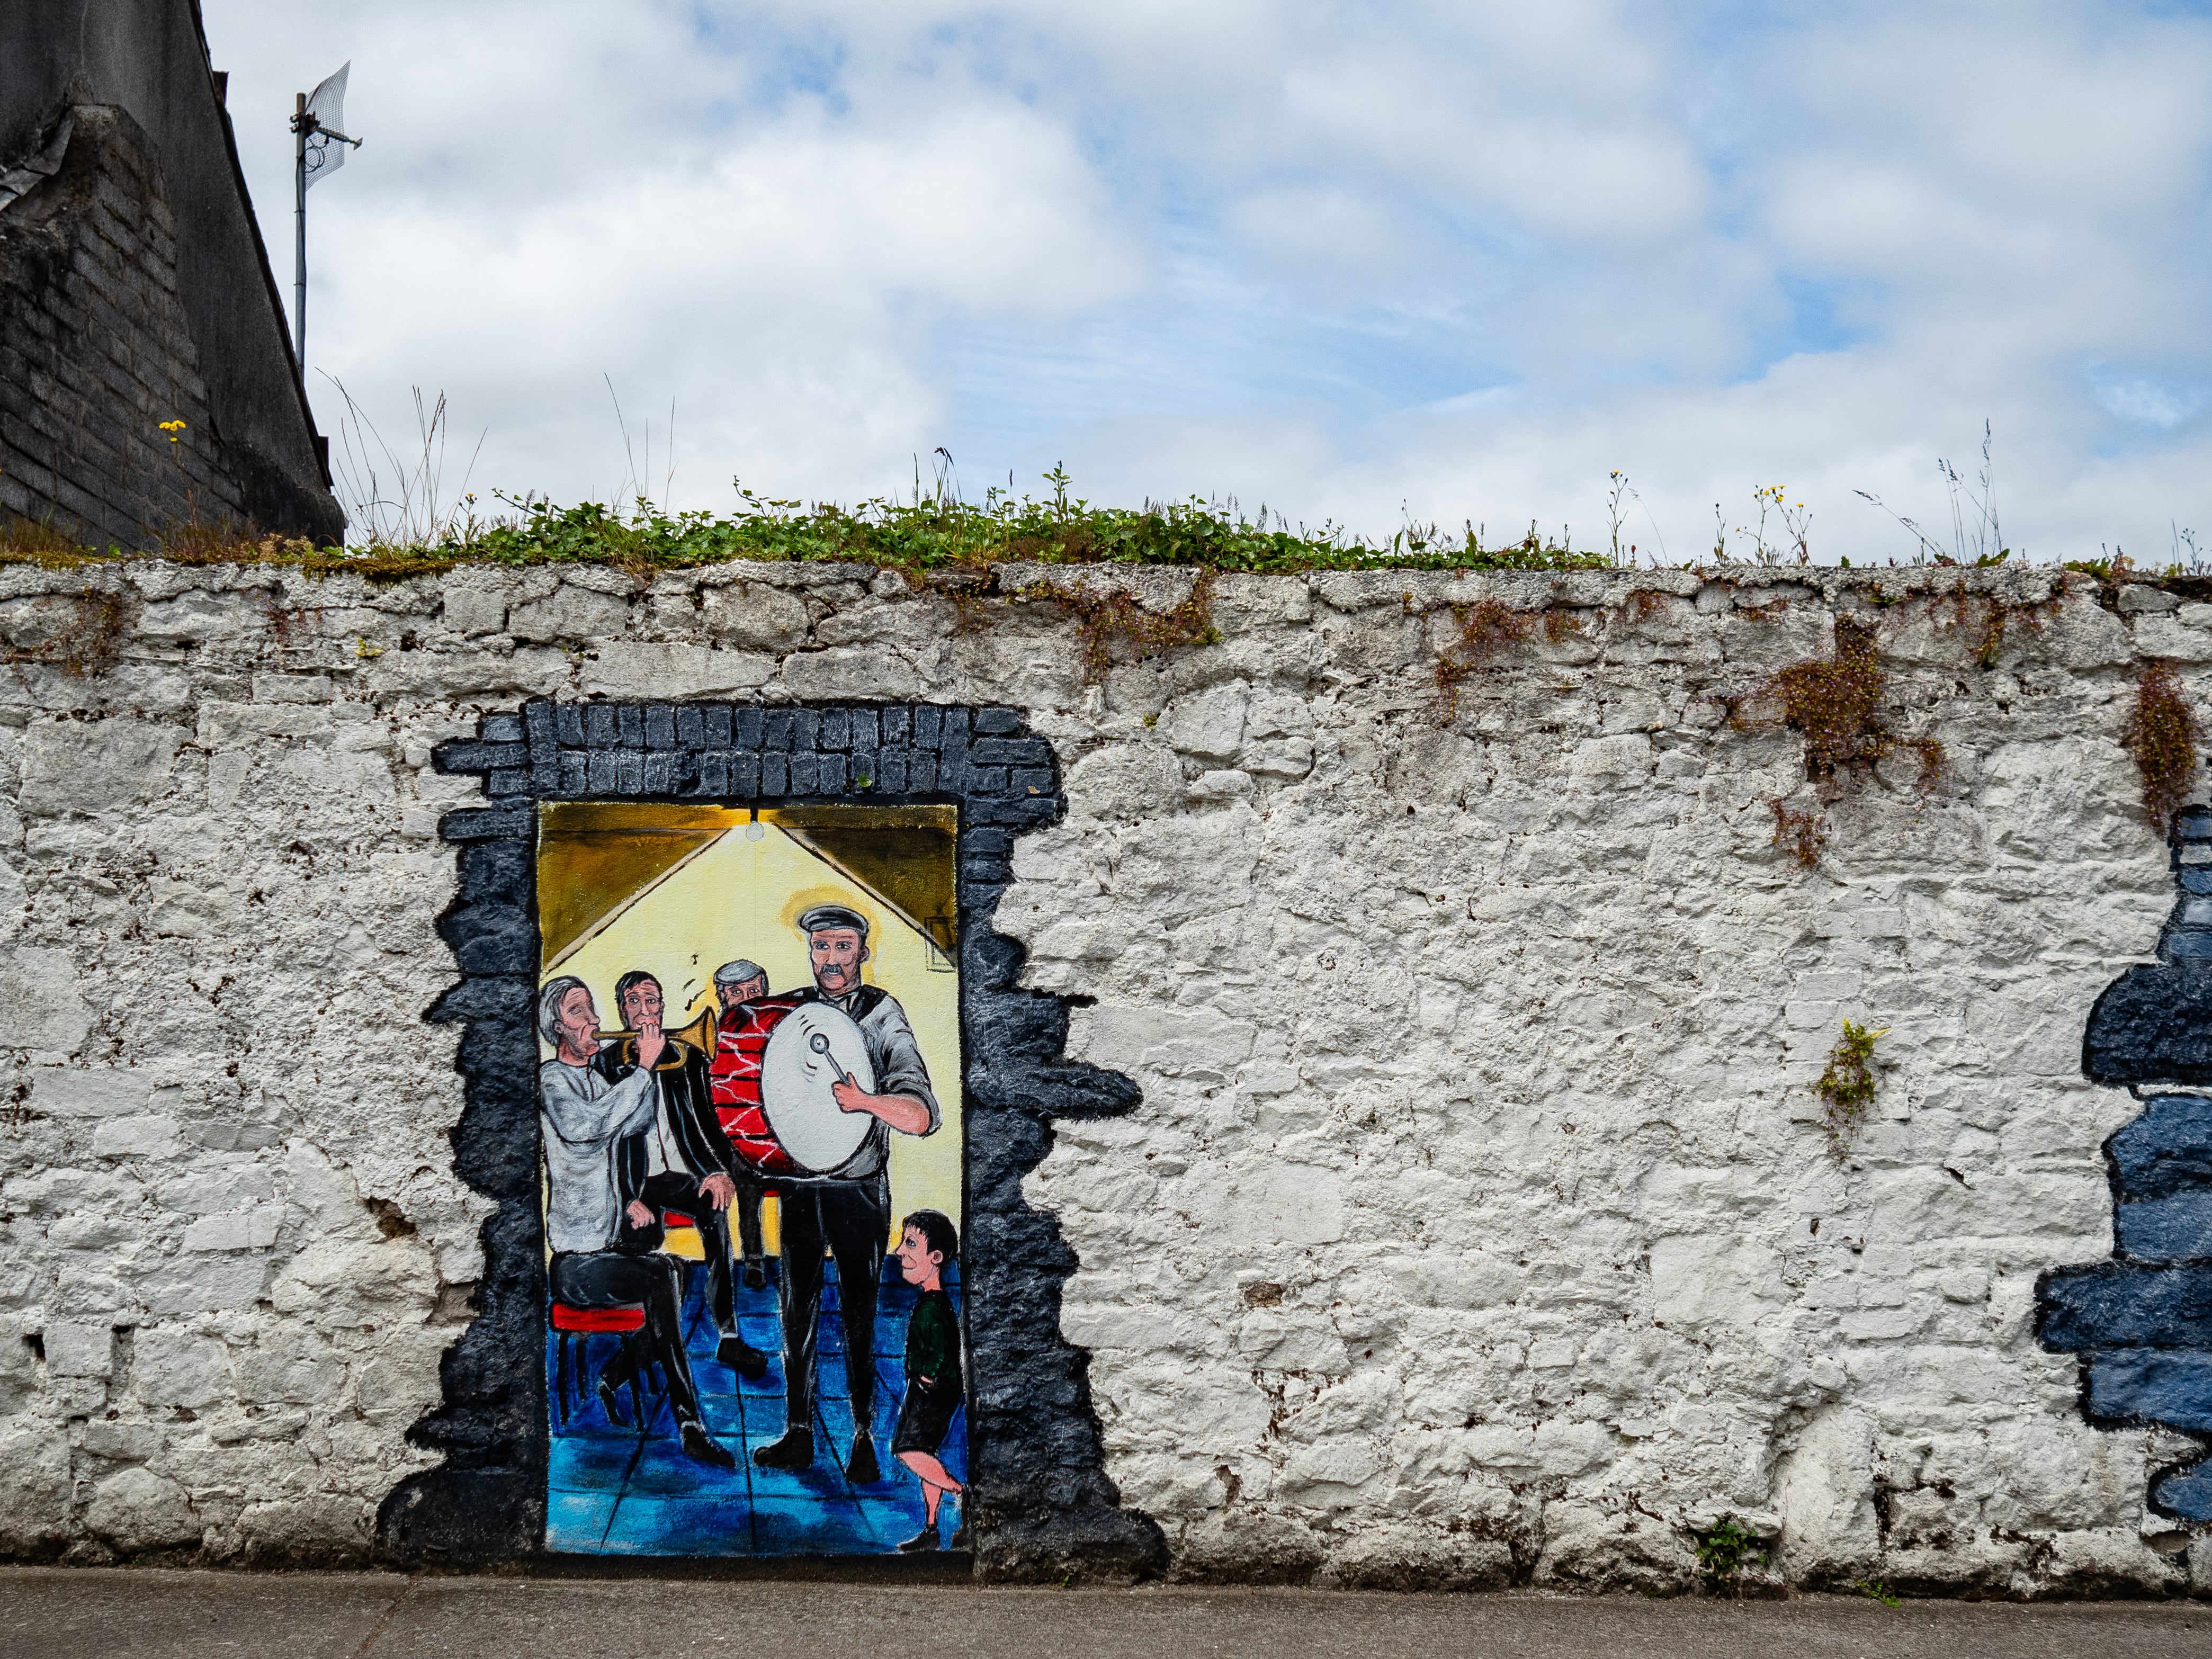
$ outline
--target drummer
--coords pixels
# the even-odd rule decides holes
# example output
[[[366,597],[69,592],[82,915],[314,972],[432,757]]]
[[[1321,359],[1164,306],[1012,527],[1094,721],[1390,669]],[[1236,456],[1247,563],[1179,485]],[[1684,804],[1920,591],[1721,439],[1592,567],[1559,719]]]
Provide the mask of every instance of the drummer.
[[[865,1042],[878,1092],[868,1093],[848,1078],[831,1085],[838,1109],[876,1118],[860,1150],[830,1176],[778,1176],[781,1195],[781,1297],[787,1389],[787,1430],[781,1439],[754,1452],[756,1463],[772,1469],[804,1470],[814,1463],[812,1413],[824,1249],[836,1261],[848,1389],[856,1431],[844,1468],[855,1486],[881,1480],[871,1431],[875,1380],[873,1348],[877,1292],[888,1242],[890,1201],[888,1168],[890,1133],[926,1137],[938,1129],[941,1115],[913,1029],[898,1001],[880,988],[862,982],[871,924],[864,915],[842,905],[819,905],[801,915],[796,926],[807,939],[814,985],[799,994],[799,1001],[833,1004],[856,1022]]]
[[[736,1196],[732,1206],[737,1215],[746,1285],[754,1290],[766,1285],[761,1210],[767,1186],[739,1160],[732,1160]],[[768,970],[748,958],[737,958],[715,969],[712,979],[718,1011],[725,1014],[742,1003],[769,994]]]

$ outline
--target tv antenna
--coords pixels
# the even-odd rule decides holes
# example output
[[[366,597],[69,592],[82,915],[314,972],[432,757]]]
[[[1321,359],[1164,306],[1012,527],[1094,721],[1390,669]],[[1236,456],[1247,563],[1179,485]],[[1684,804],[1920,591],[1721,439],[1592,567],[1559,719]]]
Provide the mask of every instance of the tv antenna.
[[[362,141],[343,132],[343,106],[350,66],[349,61],[317,86],[312,94],[295,94],[295,110],[289,125],[295,136],[295,219],[296,238],[295,331],[295,368],[303,398],[306,392],[307,246],[306,205],[307,188],[343,165],[348,146],[358,149]]]

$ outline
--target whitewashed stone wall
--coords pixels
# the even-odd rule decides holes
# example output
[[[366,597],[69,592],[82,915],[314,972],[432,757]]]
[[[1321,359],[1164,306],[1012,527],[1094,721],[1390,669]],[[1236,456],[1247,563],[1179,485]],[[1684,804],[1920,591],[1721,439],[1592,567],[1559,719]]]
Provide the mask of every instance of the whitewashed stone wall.
[[[60,634],[118,629],[112,665],[0,668],[0,1552],[283,1560],[363,1552],[379,1498],[426,1460],[402,1436],[438,1393],[437,1358],[467,1313],[483,1210],[452,1172],[453,1033],[420,1018],[455,972],[432,927],[454,880],[435,823],[476,787],[430,772],[429,747],[531,695],[1008,702],[1058,748],[1073,805],[1064,823],[1024,838],[999,926],[1030,946],[1029,984],[1085,996],[1071,1051],[1135,1078],[1146,1100],[1130,1117],[1066,1126],[1029,1188],[1080,1256],[1062,1324],[1085,1347],[1114,1480],[1165,1529],[1177,1574],[1395,1583],[1683,1584],[1694,1533],[1733,1513],[1771,1540],[1774,1579],[2050,1591],[2212,1587],[2212,1556],[2144,1510],[2146,1471],[2190,1450],[2180,1437],[2086,1426],[2071,1357],[2042,1353],[2031,1334],[2035,1274],[2112,1249],[2101,1141],[2136,1108],[2080,1079],[2081,1026],[2100,988],[2152,947],[2171,890],[2117,734],[2142,656],[2212,664],[2212,606],[2023,571],[1221,578],[1212,607],[1220,636],[1085,681],[1072,614],[1042,599],[951,598],[856,567],[732,566],[639,581],[612,569],[465,569],[402,584],[149,562],[81,571],[0,570],[0,630],[24,656]],[[1799,739],[1731,726],[1723,701],[1826,645],[1839,608],[1879,624],[1900,729],[1944,742],[1948,778],[1924,799],[1905,767],[1832,809],[1826,862],[1809,873],[1773,846],[1771,798],[1806,795]],[[1885,1026],[1875,1121],[1832,1157],[1811,1088],[1844,1015]],[[1433,676],[1458,602],[1489,597],[1559,615],[1469,680],[1447,726]],[[1164,611],[1189,592],[1190,574],[1000,569],[995,587],[1122,585]],[[1993,668],[1977,665],[1984,608],[1929,591],[1966,581],[2020,606]]]

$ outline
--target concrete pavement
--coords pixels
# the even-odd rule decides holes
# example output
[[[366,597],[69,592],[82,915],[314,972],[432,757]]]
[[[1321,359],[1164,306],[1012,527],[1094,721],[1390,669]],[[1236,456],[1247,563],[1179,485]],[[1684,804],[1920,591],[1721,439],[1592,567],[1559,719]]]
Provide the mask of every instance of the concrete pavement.
[[[2212,1654],[2212,1605],[2136,1602],[2017,1604],[1912,1601],[1891,1608],[1863,1599],[1816,1597],[1765,1602],[1489,1595],[1437,1595],[1212,1589],[1126,1590],[884,1587],[830,1582],[506,1578],[38,1569],[0,1569],[0,1659],[91,1653],[109,1659],[459,1659],[543,1654],[611,1659],[724,1659],[759,1653],[777,1659],[1038,1659],[1046,1655],[1114,1659],[1459,1659],[1492,1654],[1547,1658],[1870,1659],[1935,1654],[1943,1659],[2149,1659]]]

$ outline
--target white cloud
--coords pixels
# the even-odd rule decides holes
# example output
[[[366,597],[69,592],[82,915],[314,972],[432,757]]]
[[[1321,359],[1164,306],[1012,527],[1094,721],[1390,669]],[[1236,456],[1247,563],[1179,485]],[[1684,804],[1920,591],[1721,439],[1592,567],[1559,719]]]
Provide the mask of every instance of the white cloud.
[[[601,374],[659,434],[677,400],[679,501],[724,507],[732,472],[779,494],[860,495],[905,479],[912,456],[946,443],[972,480],[1066,461],[1093,499],[1218,492],[1388,533],[1401,512],[1515,531],[1532,518],[1598,536],[1607,471],[1627,468],[1678,556],[1709,545],[1714,500],[1737,521],[1754,485],[1784,480],[1814,506],[1816,549],[1880,557],[1901,539],[1852,489],[1940,517],[1936,457],[1970,453],[1991,419],[2009,527],[2033,552],[2163,541],[2169,518],[2203,518],[2212,424],[2194,420],[2209,384],[2212,21],[2117,4],[1632,9],[1588,0],[1338,6],[1323,0],[972,3],[435,4],[367,0],[335,34],[325,16],[208,0],[208,27],[279,266],[289,241],[289,96],[351,55],[350,119],[370,143],[316,198],[313,355],[388,421],[411,383],[449,391],[459,427],[489,429],[477,480],[572,495],[613,489],[625,464]]]

